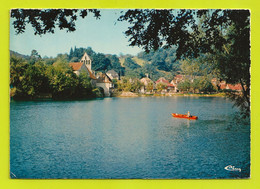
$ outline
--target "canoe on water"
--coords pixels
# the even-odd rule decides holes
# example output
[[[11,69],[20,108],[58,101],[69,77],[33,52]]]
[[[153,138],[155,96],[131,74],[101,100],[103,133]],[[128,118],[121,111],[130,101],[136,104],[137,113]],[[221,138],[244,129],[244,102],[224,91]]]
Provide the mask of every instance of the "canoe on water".
[[[172,113],[172,116],[178,118],[192,119],[196,120],[197,119],[199,118],[196,116],[189,116],[185,114],[182,114]]]

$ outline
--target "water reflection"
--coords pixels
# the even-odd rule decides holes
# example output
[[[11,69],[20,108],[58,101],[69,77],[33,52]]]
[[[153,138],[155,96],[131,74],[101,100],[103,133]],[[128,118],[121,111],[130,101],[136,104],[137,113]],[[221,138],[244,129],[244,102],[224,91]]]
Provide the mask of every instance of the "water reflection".
[[[233,123],[232,116],[236,109],[232,109],[232,103],[223,98],[213,98],[166,97],[162,98],[108,98],[101,100],[66,102],[11,102],[10,148],[11,156],[11,171],[19,178],[228,178],[245,177],[249,176],[250,156],[250,131],[248,126],[243,125],[234,129],[227,130],[227,126]],[[188,107],[193,114],[199,116],[198,120],[177,119],[172,117],[171,113],[176,112],[185,113]],[[231,174],[223,168],[230,164],[242,168],[242,172],[238,174]],[[215,111],[207,111],[210,109]]]

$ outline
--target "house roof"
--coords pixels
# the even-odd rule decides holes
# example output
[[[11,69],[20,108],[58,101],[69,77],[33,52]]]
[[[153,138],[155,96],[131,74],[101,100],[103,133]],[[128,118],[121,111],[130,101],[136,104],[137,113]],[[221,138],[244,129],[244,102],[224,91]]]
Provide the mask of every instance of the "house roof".
[[[110,77],[105,73],[100,73],[99,76],[99,78],[97,78],[97,83],[111,83],[112,81]]]
[[[175,79],[183,79],[183,75],[177,75],[176,74]]]
[[[72,67],[73,71],[76,71],[80,70],[80,69],[83,64],[84,63],[78,62],[72,62],[68,64]]]
[[[149,78],[145,77],[140,80],[140,81],[144,83],[145,82],[149,83],[147,82],[154,82]]]
[[[114,74],[118,75],[117,71],[116,73],[115,70],[110,70],[105,73],[108,73],[114,75]]]
[[[241,84],[234,84],[236,85],[227,84],[227,88],[233,90],[238,90],[236,91],[242,90],[242,88]]]
[[[87,68],[89,67],[86,67],[88,71],[89,75],[91,79],[96,79],[94,80],[98,79],[93,75],[95,74],[91,74],[93,73]]]
[[[174,87],[174,85],[169,82],[169,81],[162,77],[160,78],[155,82],[158,83],[163,83],[167,85],[169,87]]]
[[[158,83],[164,83],[169,84],[169,81],[162,77],[160,78],[155,82]]]
[[[68,64],[72,67],[73,71],[79,71],[84,63],[80,62],[72,62]],[[92,79],[97,79],[94,75],[88,68],[87,65],[86,67],[88,71],[89,77]]]
[[[224,89],[228,89],[236,91],[241,91],[242,89],[242,88],[241,84],[234,84],[236,85],[228,84],[224,83],[226,82],[222,82],[218,85],[221,87],[219,88],[223,90]]]

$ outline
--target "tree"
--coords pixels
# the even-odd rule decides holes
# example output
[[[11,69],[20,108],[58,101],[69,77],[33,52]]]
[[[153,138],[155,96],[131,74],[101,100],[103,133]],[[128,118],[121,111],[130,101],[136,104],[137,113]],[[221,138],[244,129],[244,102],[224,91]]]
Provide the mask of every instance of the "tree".
[[[72,47],[71,47],[69,55],[69,58],[72,59],[74,54]]]
[[[83,47],[77,48],[75,45],[74,50],[73,50],[71,46],[70,52],[68,56],[68,60],[71,62],[79,62],[82,57],[83,56],[85,52],[91,57],[89,58],[94,58],[92,57],[96,55],[96,54],[92,49],[91,47],[85,48],[81,48]]]
[[[157,91],[160,92],[165,89],[167,89],[167,85],[164,83],[158,83],[156,86]]]
[[[93,56],[92,69],[96,71],[102,71],[104,72],[111,69],[112,66],[110,60],[107,58],[106,57],[104,54],[100,53],[96,54]]]
[[[119,59],[116,55],[107,55],[107,59],[108,57],[111,63],[112,68],[118,73],[123,73],[124,71],[124,67],[121,66]]]
[[[88,13],[92,13],[93,14],[95,18],[99,19],[100,17],[100,11],[95,9],[85,9],[81,10],[77,9],[12,9],[11,12],[11,17],[15,19],[12,24],[14,27],[17,34],[23,33],[25,31],[26,25],[27,24],[31,24],[35,32],[33,33],[36,35],[40,35],[48,33],[54,33],[56,27],[57,27],[61,30],[65,29],[67,32],[71,32],[76,30],[75,22],[78,18],[79,17],[85,18],[88,14]]]
[[[146,90],[150,92],[151,91],[154,89],[154,83],[153,82],[149,82],[147,85],[146,87],[145,85]]]
[[[240,83],[243,88],[242,95],[236,93],[231,94],[232,99],[234,99],[236,103],[247,117],[250,112],[250,59],[250,14],[249,10],[154,10],[150,9],[144,10],[137,9],[127,11],[117,20],[122,21],[128,21],[131,25],[125,33],[129,38],[130,45],[142,47],[147,52],[158,49],[161,47],[168,48],[173,46],[177,46],[176,54],[178,58],[188,57],[192,58],[196,58],[202,54],[209,53],[214,55],[214,59],[213,63],[220,71],[221,77],[230,83]]]
[[[10,75],[11,95],[15,98],[29,98],[31,99],[43,92],[49,92],[50,90],[48,77],[46,75],[46,71],[47,67],[42,61],[36,62],[33,66],[32,64],[28,64],[24,59],[15,57],[16,56],[11,56]]]
[[[78,78],[78,84],[75,91],[75,95],[74,96],[78,98],[82,98],[93,97],[94,95],[92,91],[93,89],[91,82],[91,79],[90,79],[88,74],[86,72],[82,72],[82,74],[81,72]]]
[[[214,88],[209,78],[201,76],[202,77],[199,77],[193,80],[193,81],[190,85],[190,86],[193,90],[195,93],[196,89],[199,93],[201,92],[206,93],[213,92],[214,90]]]
[[[178,84],[178,89],[181,91],[185,92],[189,92],[191,87],[191,82],[187,80],[184,81]]]
[[[29,61],[29,64],[33,64],[31,65],[35,64],[35,62],[39,60],[40,58],[41,60],[41,56],[38,54],[37,50],[32,50],[31,53]]]
[[[24,73],[26,69],[28,66],[28,65],[24,59],[22,58],[18,58],[17,56],[13,55],[11,55],[10,60],[10,84],[11,86],[15,86],[19,85],[20,82],[22,78],[21,77]]]
[[[131,84],[130,83],[131,86],[130,91],[133,92],[139,92],[140,91],[142,86],[143,86],[145,85],[141,82],[140,81],[140,80],[136,78],[134,79],[130,82]]]
[[[131,69],[132,70],[139,68],[141,68],[140,64],[139,66],[134,60],[133,61],[131,57],[127,57],[126,59],[125,57],[124,66]]]
[[[198,62],[194,61],[194,59],[190,60],[191,59],[185,59],[179,62],[181,62],[181,67],[180,65],[182,73],[185,75],[191,76],[193,79],[194,77],[199,75],[200,68],[200,64],[199,66]]]
[[[77,76],[73,73],[72,69],[65,63],[60,63],[62,62],[55,64],[54,65],[49,67],[48,72],[48,76],[50,81],[50,85],[52,89],[52,92],[53,98],[57,99],[62,98],[62,99],[71,98],[73,97],[77,88],[78,82]]]

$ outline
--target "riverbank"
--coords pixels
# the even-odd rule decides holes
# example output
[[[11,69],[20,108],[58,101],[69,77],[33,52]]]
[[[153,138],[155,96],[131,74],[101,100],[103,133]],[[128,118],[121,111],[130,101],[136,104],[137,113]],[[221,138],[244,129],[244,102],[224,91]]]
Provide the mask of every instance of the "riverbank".
[[[148,94],[144,94],[129,92],[123,92],[121,93],[113,94],[112,97],[161,97],[165,96],[169,97],[174,96],[184,96],[201,97],[226,97],[225,93],[206,94],[186,93],[188,94],[178,93],[170,93],[160,94],[156,93]]]
[[[157,93],[145,94],[129,92],[123,92],[117,93],[119,92],[111,94],[111,97],[122,98],[127,97],[125,98],[134,97],[171,97],[180,96],[199,97],[226,97],[225,93],[206,94],[197,94],[189,93],[185,94],[181,93],[169,93],[161,94]],[[95,97],[77,98],[54,98],[50,95],[39,95],[39,96],[32,98],[15,98],[11,97],[11,100],[20,101],[29,101],[48,100],[53,100],[57,101],[62,100],[67,100],[71,101],[76,100],[76,101],[81,100],[90,100],[99,99],[103,97]]]

